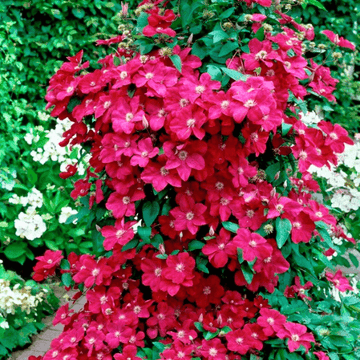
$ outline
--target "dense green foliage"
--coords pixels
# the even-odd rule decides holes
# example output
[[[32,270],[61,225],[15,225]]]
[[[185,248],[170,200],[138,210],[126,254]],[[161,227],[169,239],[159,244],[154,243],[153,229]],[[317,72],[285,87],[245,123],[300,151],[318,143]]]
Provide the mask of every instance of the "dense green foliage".
[[[48,139],[44,131],[54,127],[54,122],[44,113],[45,107],[44,96],[49,79],[53,73],[68,56],[75,54],[82,47],[94,61],[105,54],[107,48],[95,46],[94,40],[102,37],[106,38],[117,33],[117,24],[111,20],[121,9],[121,4],[95,0],[68,1],[58,0],[49,1],[37,0],[31,1],[0,1],[0,141],[2,145],[0,149],[0,215],[2,222],[0,228],[0,256],[6,260],[24,263],[27,258],[32,261],[36,255],[42,254],[45,248],[82,252],[88,251],[92,246],[91,238],[84,240],[85,226],[80,230],[73,225],[61,225],[54,219],[70,201],[71,182],[58,178],[59,163],[50,160],[44,164],[34,161],[30,151],[44,146]],[[21,205],[9,205],[8,200],[15,192],[19,197],[27,195],[34,187],[43,193],[44,199],[41,215],[51,214],[47,219],[47,230],[42,238],[31,241],[15,235],[14,222],[21,210]],[[39,141],[28,144],[24,140],[25,135],[30,133],[41,136]],[[30,262],[30,266],[24,269],[29,277],[31,266]]]
[[[312,23],[314,27],[317,38],[322,37],[322,42],[330,48],[332,44],[319,32],[326,29],[330,30],[354,43],[357,49],[354,53],[343,52],[343,57],[338,60],[336,64],[331,66],[333,76],[339,80],[336,91],[334,94],[337,100],[337,104],[329,102],[327,106],[323,107],[324,115],[325,119],[341,125],[352,133],[360,132],[360,81],[359,77],[360,69],[360,55],[358,50],[360,45],[360,33],[359,29],[360,19],[360,3],[356,0],[322,0],[321,2],[326,9],[326,11],[313,6],[308,6],[302,9],[299,7],[293,8],[293,14],[301,18],[303,23]]]

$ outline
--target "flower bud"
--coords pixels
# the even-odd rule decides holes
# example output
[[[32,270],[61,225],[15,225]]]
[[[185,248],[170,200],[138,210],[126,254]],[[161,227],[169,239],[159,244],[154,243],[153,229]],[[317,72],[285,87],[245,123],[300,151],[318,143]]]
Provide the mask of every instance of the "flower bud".
[[[266,224],[264,227],[264,229],[265,233],[269,235],[270,234],[273,232],[274,228],[272,224]]]

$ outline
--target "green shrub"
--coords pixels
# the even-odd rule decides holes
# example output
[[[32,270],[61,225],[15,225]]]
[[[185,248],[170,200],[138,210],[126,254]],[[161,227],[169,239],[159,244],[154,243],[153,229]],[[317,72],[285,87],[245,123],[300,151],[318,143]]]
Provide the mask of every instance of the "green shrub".
[[[31,342],[31,336],[42,330],[45,326],[41,321],[46,316],[53,313],[59,307],[59,300],[48,285],[40,285],[32,280],[24,281],[15,273],[4,269],[3,265],[0,264],[0,359],[6,359],[14,349],[21,348]]]

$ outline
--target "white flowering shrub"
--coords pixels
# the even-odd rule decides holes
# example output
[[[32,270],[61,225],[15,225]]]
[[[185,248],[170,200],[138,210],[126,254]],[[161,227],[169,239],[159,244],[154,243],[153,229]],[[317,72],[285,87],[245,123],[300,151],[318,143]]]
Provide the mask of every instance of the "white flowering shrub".
[[[345,151],[339,157],[339,161],[336,167],[333,165],[329,168],[325,166],[320,168],[311,165],[308,171],[316,177],[321,187],[323,196],[322,200],[326,206],[332,209],[340,218],[345,231],[356,240],[360,240],[360,134],[356,134],[354,146],[345,144]]]
[[[35,256],[42,254],[47,248],[53,250],[65,250],[65,252],[88,253],[92,251],[94,238],[87,228],[89,209],[83,209],[83,205],[79,202],[74,204],[69,197],[73,187],[71,182],[76,180],[76,175],[73,180],[58,177],[60,172],[66,172],[69,166],[76,167],[80,177],[85,174],[85,164],[90,156],[77,145],[71,146],[59,146],[63,133],[68,130],[71,125],[70,120],[57,121],[55,126],[49,130],[43,128],[49,124],[34,126],[29,123],[26,135],[17,143],[24,150],[19,153],[19,157],[13,160],[12,165],[0,169],[0,258],[4,259],[7,268],[17,270],[16,262],[25,265],[18,269],[23,277],[29,277],[32,271]],[[45,113],[39,112],[39,121],[49,121],[49,116]],[[84,223],[77,227],[79,210]]]
[[[5,270],[2,264],[0,264],[0,359],[7,359],[10,353],[16,349],[24,347],[31,341],[31,336],[42,330],[45,326],[41,321],[46,316],[53,313],[59,307],[59,301],[51,289],[48,285],[40,285],[32,280],[24,281],[14,272]]]

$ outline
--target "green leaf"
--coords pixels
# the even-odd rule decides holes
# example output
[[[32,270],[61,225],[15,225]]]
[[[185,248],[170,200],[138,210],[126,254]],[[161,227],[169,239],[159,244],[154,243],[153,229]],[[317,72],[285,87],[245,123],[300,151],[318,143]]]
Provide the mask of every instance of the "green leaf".
[[[12,244],[11,244],[6,247],[4,253],[7,258],[11,260],[13,260],[20,257],[22,255],[26,253],[27,249],[27,244],[24,242],[17,242]]]
[[[163,352],[164,351],[166,347],[165,344],[158,342],[153,342],[152,344],[161,352]]]
[[[144,221],[146,225],[146,226],[150,227],[159,214],[160,210],[160,207],[157,201],[152,202],[148,201],[142,207],[142,212]]]
[[[159,254],[155,256],[158,258],[161,259],[167,259],[168,255],[166,254]]]
[[[86,12],[82,9],[77,8],[73,8],[72,11],[73,15],[79,19],[82,19],[84,17],[85,13]]]
[[[357,258],[354,254],[350,253],[348,254],[350,259],[356,268],[360,267],[359,266],[359,262]]]
[[[241,248],[237,248],[237,257],[240,264],[242,264],[244,261],[243,257],[242,250]]]
[[[259,41],[263,41],[265,36],[264,33],[264,27],[262,27],[256,32],[255,37],[255,38],[259,40]]]
[[[121,251],[124,251],[135,248],[137,245],[139,241],[137,240],[139,239],[133,239],[130,241],[122,247]]]
[[[196,9],[197,7],[202,6],[203,6],[203,2],[201,1],[193,1],[191,7],[190,4],[192,3],[185,0],[181,0],[179,8],[180,8],[180,16],[182,24],[182,27],[185,28],[189,25],[190,25],[192,19],[193,13]]]
[[[93,230],[91,235],[92,241],[93,249],[96,254],[100,254],[105,251],[104,250],[103,244],[104,238],[101,233],[96,230]]]
[[[239,225],[231,222],[222,222],[223,227],[227,230],[234,233],[237,233],[237,231],[240,227]]]
[[[228,9],[223,12],[219,15],[219,19],[222,20],[227,18],[231,16],[234,12],[236,8],[234,7],[232,7]]]
[[[320,1],[314,0],[306,0],[306,3],[309,4],[313,5],[318,8],[326,11],[327,10],[322,3],[318,2]]]
[[[63,275],[62,273],[61,279],[63,284],[67,287],[69,287],[70,286],[72,282],[72,278],[70,273],[64,273]]]
[[[207,71],[210,75],[212,79],[212,80],[216,80],[220,81],[222,76],[222,75],[221,71],[219,67],[214,65],[207,65]]]
[[[237,80],[246,81],[249,76],[247,75],[245,75],[235,70],[226,68],[227,67],[221,67],[222,71],[231,78],[237,81]]]
[[[282,136],[286,136],[290,130],[293,126],[292,124],[288,124],[283,122],[282,125]]]
[[[232,329],[228,326],[224,326],[226,327],[221,328],[221,333],[226,334],[232,331]]]
[[[287,219],[283,219],[277,218],[275,223],[276,227],[276,241],[279,248],[280,249],[282,248],[289,236],[292,227],[291,222]]]
[[[201,332],[205,331],[204,330],[202,323],[198,322],[194,322],[195,327]]]
[[[138,227],[137,229],[137,233],[138,233],[141,239],[148,243],[150,242],[151,230],[151,228],[149,227]]]
[[[138,31],[142,33],[143,28],[148,25],[148,20],[149,14],[145,13],[146,12],[141,12],[140,16],[138,18],[137,24],[136,26],[138,30]]]
[[[247,263],[243,263],[241,267],[241,270],[244,276],[245,280],[248,284],[252,284],[251,283],[253,279],[254,274]]]
[[[175,55],[171,55],[170,58],[177,70],[181,73],[182,69],[182,65],[181,58],[180,59],[179,55],[173,54]]]
[[[209,271],[207,267],[208,260],[200,257],[197,257],[196,260],[196,265],[198,270],[203,272],[207,274],[209,274]]]
[[[203,248],[205,244],[203,242],[196,240],[194,240],[190,242],[188,246],[188,251],[191,251],[201,249]]]
[[[113,64],[116,66],[119,66],[121,63],[121,61],[119,57],[115,56],[114,56],[113,60]]]
[[[220,57],[224,56],[230,53],[239,47],[238,43],[236,42],[232,42],[228,41],[227,43],[223,45],[218,55]]]
[[[265,173],[266,173],[268,177],[268,181],[270,182],[274,181],[275,177],[275,176],[280,170],[280,163],[278,162],[271,165],[266,168]]]
[[[214,338],[219,334],[220,330],[219,328],[217,331],[213,333],[209,331],[206,332],[202,335],[204,335],[204,339],[206,340],[210,340]]]

